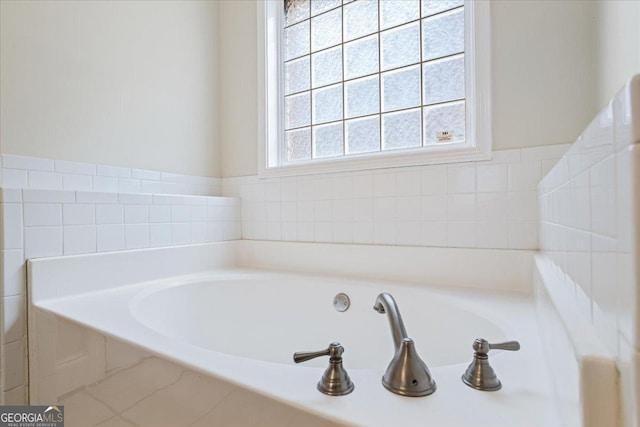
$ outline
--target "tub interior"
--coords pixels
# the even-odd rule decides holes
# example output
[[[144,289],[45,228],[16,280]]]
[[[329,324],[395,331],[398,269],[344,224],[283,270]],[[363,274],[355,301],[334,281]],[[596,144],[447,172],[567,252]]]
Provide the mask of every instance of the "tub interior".
[[[473,353],[471,346],[475,338],[483,337],[495,341],[504,340],[506,335],[502,327],[483,315],[472,306],[474,302],[437,294],[431,291],[408,287],[386,287],[327,278],[292,276],[247,275],[239,278],[166,286],[136,297],[131,304],[132,313],[141,323],[157,332],[183,342],[209,350],[252,359],[284,364],[293,364],[292,354],[297,351],[316,351],[327,347],[330,342],[337,341],[345,347],[344,364],[349,369],[384,369],[393,355],[393,343],[386,314],[380,314],[372,309],[377,295],[384,291],[391,293],[397,302],[409,336],[413,338],[421,356],[431,367],[470,362]],[[351,303],[349,310],[340,313],[333,308],[333,297],[340,292],[348,293]],[[318,358],[303,365],[318,367],[326,366],[327,358]]]

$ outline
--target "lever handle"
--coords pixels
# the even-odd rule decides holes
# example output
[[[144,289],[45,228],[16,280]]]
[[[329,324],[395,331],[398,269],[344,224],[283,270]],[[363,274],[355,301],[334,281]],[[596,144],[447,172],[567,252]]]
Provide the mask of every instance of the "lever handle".
[[[497,349],[511,351],[517,351],[521,348],[519,342],[515,341],[510,341],[499,343],[490,343],[484,339],[480,338],[474,341],[473,348],[476,353],[480,353],[485,354],[492,350]]]
[[[329,356],[331,361],[332,360],[340,359],[345,349],[337,342],[332,342],[327,349],[319,351],[313,352],[298,352],[294,353],[293,357],[294,363],[301,363],[322,356]]]
[[[491,343],[489,344],[489,348],[490,350],[497,349],[511,351],[516,351],[520,350],[520,345],[518,341],[506,341],[508,342],[496,343]]]

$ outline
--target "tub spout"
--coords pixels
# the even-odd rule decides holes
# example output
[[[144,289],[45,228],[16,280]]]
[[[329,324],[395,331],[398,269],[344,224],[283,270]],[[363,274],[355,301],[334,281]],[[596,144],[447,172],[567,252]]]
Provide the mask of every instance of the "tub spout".
[[[383,386],[392,392],[400,395],[417,397],[432,394],[436,389],[436,385],[427,366],[417,353],[413,340],[408,337],[402,318],[394,298],[389,293],[380,293],[377,298],[373,308],[379,313],[387,314],[395,349],[395,354],[388,367],[382,379]]]
[[[387,313],[387,316],[389,323],[394,343],[394,347],[396,352],[398,351],[404,338],[408,338],[406,330],[403,321],[396,303],[394,299],[390,294],[385,292],[378,295],[375,304],[373,308],[379,313],[383,314]]]

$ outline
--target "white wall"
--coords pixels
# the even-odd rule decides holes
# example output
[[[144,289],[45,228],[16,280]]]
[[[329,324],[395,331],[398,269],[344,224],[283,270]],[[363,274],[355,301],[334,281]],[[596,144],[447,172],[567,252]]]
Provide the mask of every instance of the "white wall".
[[[218,2],[204,1],[185,2],[119,1],[1,1],[0,6],[0,120],[0,149],[3,154],[15,154],[158,170],[196,175],[219,176],[220,168],[218,117],[218,58]]]
[[[632,75],[640,73],[640,2],[633,0],[621,0],[617,1],[598,1],[597,6],[597,52],[598,58],[596,66],[598,79],[597,83],[598,91],[597,98],[598,108],[603,108],[607,103],[621,88]]]
[[[220,112],[222,151],[222,176],[238,176],[255,174],[257,170],[258,147],[257,142],[257,63],[256,40],[257,36],[256,19],[257,8],[254,1],[225,1],[220,3]]]
[[[597,112],[593,87],[595,82],[593,41],[594,1],[492,1],[491,13],[492,27],[493,141],[494,149],[522,147],[573,142]]]
[[[494,1],[491,8],[493,57],[494,149],[516,148],[572,142],[596,113],[594,92],[584,89],[594,86],[595,79],[593,68],[593,15],[595,7],[591,1],[569,1],[549,2],[527,1]],[[247,118],[255,112],[257,103],[256,74],[255,2],[220,2],[221,30],[221,76],[223,84],[223,100],[222,139],[224,163],[223,172],[224,177],[252,175],[257,174],[257,129],[253,120]]]

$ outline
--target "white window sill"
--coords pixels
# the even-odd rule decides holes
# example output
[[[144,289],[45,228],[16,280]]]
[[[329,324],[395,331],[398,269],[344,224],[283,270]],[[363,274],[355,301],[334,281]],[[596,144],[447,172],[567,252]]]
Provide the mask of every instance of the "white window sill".
[[[462,143],[456,147],[446,143],[441,146],[435,146],[429,150],[406,150],[381,154],[342,157],[323,160],[314,159],[310,161],[268,168],[263,166],[259,171],[259,178],[264,178],[347,172],[403,167],[418,166],[436,164],[491,160],[490,146],[483,150],[477,147],[470,147]]]

